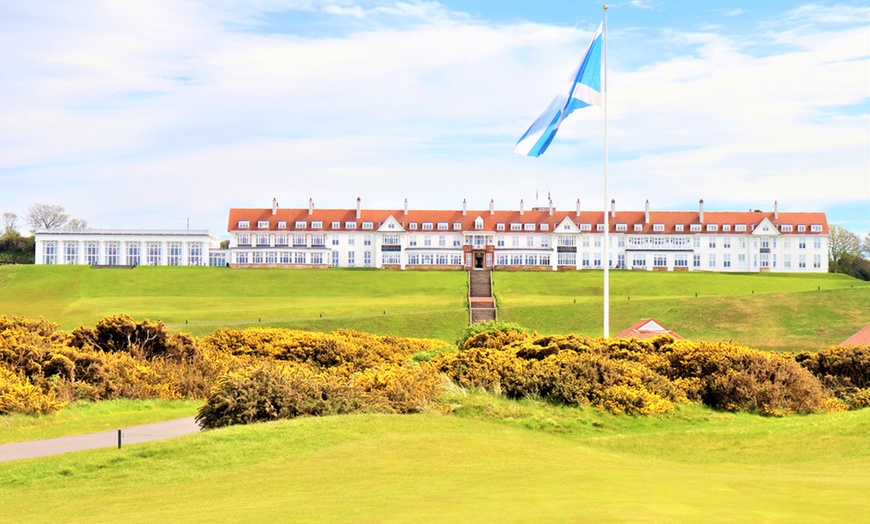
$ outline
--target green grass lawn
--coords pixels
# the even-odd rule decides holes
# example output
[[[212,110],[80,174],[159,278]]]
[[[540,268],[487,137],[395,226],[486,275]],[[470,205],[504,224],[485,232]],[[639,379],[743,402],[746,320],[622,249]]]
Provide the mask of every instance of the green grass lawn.
[[[0,266],[0,314],[47,318],[69,329],[118,313],[164,321],[172,328],[202,336],[220,327],[271,326],[329,332],[344,327],[372,333],[456,341],[468,323],[465,272],[384,271],[360,269],[327,269],[323,270],[139,267],[133,270],[94,270],[84,266],[30,266]],[[611,276],[611,335],[643,318],[654,317],[686,338],[733,341],[753,347],[785,351],[814,350],[843,340],[870,322],[870,283],[835,274],[748,274],[612,271]],[[493,274],[500,319],[515,322],[543,333],[578,333],[594,337],[602,334],[602,271],[571,272],[497,272]]]
[[[455,340],[467,322],[466,299],[467,275],[463,272],[406,272],[357,269],[300,270],[296,269],[244,269],[181,267],[138,267],[134,269],[91,269],[86,266],[31,266],[0,266],[0,314],[14,314],[37,318],[41,315],[70,329],[83,324],[93,325],[96,321],[111,314],[126,313],[136,318],[158,319],[194,334],[205,334],[219,327],[221,322],[230,322],[241,327],[266,321],[270,326],[303,328],[329,331],[342,327],[403,336],[432,337]]]
[[[596,410],[559,407],[528,401],[518,403],[485,395],[454,392],[452,402],[463,405],[452,415],[366,415],[302,419],[216,430],[165,441],[0,464],[0,520],[7,522],[412,522],[718,522],[856,522],[870,513],[870,410],[775,419],[715,412],[698,406],[681,406],[673,416],[647,418],[610,415]]]

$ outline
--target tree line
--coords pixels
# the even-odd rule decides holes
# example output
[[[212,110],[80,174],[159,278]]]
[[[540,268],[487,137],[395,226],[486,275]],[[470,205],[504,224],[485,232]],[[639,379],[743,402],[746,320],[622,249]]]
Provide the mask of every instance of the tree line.
[[[83,229],[87,227],[86,220],[71,217],[65,210],[63,206],[37,203],[31,206],[24,217],[24,221],[29,229],[30,236],[23,236],[19,230],[19,216],[12,212],[4,212],[2,216],[2,234],[0,234],[0,264],[17,263],[31,264],[35,262],[35,239],[34,235],[37,230],[58,228],[75,229]]]
[[[846,274],[870,282],[870,232],[862,238],[856,234],[838,225],[832,225],[830,229],[829,244],[829,272]]]

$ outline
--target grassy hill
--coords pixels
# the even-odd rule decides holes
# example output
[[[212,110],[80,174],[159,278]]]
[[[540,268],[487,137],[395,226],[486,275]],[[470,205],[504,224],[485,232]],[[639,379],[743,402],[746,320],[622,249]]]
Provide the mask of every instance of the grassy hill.
[[[221,429],[163,442],[0,464],[0,520],[8,522],[213,522],[217,521],[250,522],[571,522],[575,521],[668,522],[853,522],[870,513],[870,410],[777,419],[744,414],[717,413],[697,406],[681,406],[675,415],[649,418],[617,416],[589,409],[573,409],[528,402],[513,402],[485,395],[454,393],[454,403],[461,406],[451,416],[433,414],[400,416],[370,415],[312,418]]]
[[[134,269],[95,270],[84,266],[0,266],[0,314],[48,318],[68,329],[117,313],[162,320],[175,328],[201,336],[225,324],[239,327],[262,325],[324,331],[346,327],[373,333],[456,340],[467,324],[465,272],[406,272],[357,269],[302,270],[142,267]],[[792,351],[818,348],[840,342],[870,321],[870,284],[839,274],[767,274],[673,273],[615,271],[611,273],[611,333],[615,333],[639,319],[652,316],[685,337],[715,340],[728,339],[754,347]],[[500,319],[513,321],[544,333],[578,333],[597,337],[602,331],[602,274],[599,270],[574,272],[497,272],[493,274]]]

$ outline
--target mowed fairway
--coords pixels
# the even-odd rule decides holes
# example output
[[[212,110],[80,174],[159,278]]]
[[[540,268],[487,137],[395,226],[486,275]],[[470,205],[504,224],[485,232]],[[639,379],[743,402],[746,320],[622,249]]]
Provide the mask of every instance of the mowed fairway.
[[[749,415],[716,413],[696,406],[682,406],[674,416],[649,418],[620,417],[599,412],[490,399],[477,394],[458,402],[468,405],[453,415],[367,415],[304,419],[222,429],[163,442],[0,464],[0,522],[582,522],[859,522],[870,513],[870,410],[777,419]]]
[[[344,327],[403,336],[438,337],[453,341],[467,323],[466,300],[467,275],[463,272],[411,272],[335,269],[318,270],[262,269],[239,270],[207,267],[138,267],[134,269],[91,269],[86,266],[0,266],[0,314],[33,317],[44,316],[68,329],[84,324],[92,325],[105,316],[124,312],[138,319],[152,318],[197,334],[214,331],[223,321],[240,327],[267,322],[269,326],[298,327],[328,331]]]

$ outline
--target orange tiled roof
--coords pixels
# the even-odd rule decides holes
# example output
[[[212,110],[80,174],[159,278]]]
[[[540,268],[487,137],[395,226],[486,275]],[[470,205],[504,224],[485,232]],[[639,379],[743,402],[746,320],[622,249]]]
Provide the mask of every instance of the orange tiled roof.
[[[663,334],[668,334],[672,336],[676,339],[684,338],[663,326],[655,320],[651,318],[646,318],[640,320],[628,328],[615,335],[614,338],[633,338],[641,340],[651,338]]]
[[[449,231],[454,231],[453,223],[460,223],[463,231],[473,231],[476,217],[482,218],[484,225],[482,231],[497,232],[497,224],[504,224],[504,231],[509,233],[511,223],[523,224],[521,231],[527,231],[525,224],[530,223],[535,224],[534,231],[553,231],[566,217],[576,225],[589,224],[592,232],[597,232],[597,224],[604,224],[604,213],[600,211],[582,211],[579,215],[574,211],[529,210],[521,214],[518,210],[469,210],[463,215],[462,210],[417,210],[409,209],[406,215],[403,209],[393,210],[360,209],[360,218],[356,219],[356,209],[287,209],[276,209],[274,215],[271,208],[231,208],[229,214],[228,231],[270,231],[279,230],[278,221],[285,221],[287,230],[295,230],[296,221],[305,222],[305,230],[315,230],[310,223],[320,221],[322,230],[345,230],[345,223],[356,222],[355,230],[361,230],[361,222],[372,222],[375,231],[392,215],[407,231],[412,223],[417,223],[417,231],[423,231],[422,223],[432,223],[435,232],[439,222],[447,222]],[[617,232],[617,224],[626,224],[626,229],[618,233],[706,234],[706,224],[718,224],[717,233],[723,233],[722,225],[729,224],[732,234],[748,234],[766,218],[779,230],[781,225],[792,225],[792,230],[787,232],[779,231],[785,235],[804,235],[815,234],[826,235],[829,231],[825,212],[780,212],[775,219],[773,212],[727,212],[705,211],[702,231],[691,231],[691,224],[701,224],[699,211],[649,211],[650,220],[645,222],[645,211],[617,211],[610,217],[610,232]],[[249,220],[249,228],[243,229],[238,228],[238,221]],[[746,232],[735,232],[735,225],[746,225]],[[810,232],[811,225],[821,225],[821,232]],[[261,228],[257,227],[260,221],[266,221],[269,227]],[[661,231],[653,231],[656,224],[662,224]],[[634,230],[634,224],[642,224],[639,231]],[[339,222],[339,228],[332,228],[332,222]],[[805,231],[798,231],[799,224],[805,226]],[[677,225],[683,225],[683,231],[677,231]],[[541,228],[541,224],[547,224],[546,229]]]
[[[863,345],[870,344],[870,325],[866,326],[844,341],[841,345]]]

